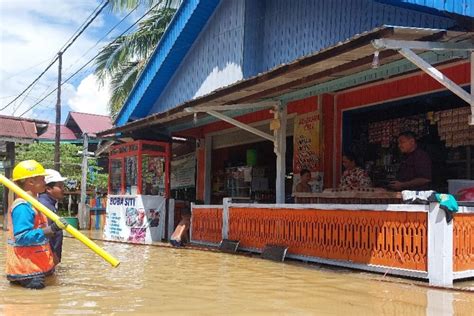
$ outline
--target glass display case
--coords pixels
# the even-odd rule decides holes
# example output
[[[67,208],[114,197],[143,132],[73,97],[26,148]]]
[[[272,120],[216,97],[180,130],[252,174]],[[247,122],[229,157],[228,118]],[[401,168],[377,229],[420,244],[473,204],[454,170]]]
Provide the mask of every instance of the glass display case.
[[[139,194],[146,195],[157,195],[169,197],[170,191],[170,143],[150,141],[134,141],[112,147],[110,154],[109,165],[109,194],[115,195],[120,194],[135,195]]]

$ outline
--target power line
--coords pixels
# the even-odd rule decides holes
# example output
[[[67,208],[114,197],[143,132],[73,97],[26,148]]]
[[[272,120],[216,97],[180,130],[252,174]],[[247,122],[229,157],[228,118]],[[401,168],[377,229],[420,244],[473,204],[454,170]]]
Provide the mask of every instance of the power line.
[[[78,28],[70,37],[65,43],[59,51],[63,51],[64,48],[67,44],[84,26],[87,22],[96,12],[101,6],[105,0],[101,2],[91,13]]]
[[[104,39],[115,29],[135,11],[139,6],[138,4],[117,23],[103,36],[92,46],[80,57],[72,64],[66,69],[66,71],[73,67],[81,59],[85,56]],[[57,88],[46,95],[42,99],[41,96],[36,99],[37,103],[36,103],[29,109],[20,115],[20,117],[28,112],[37,105],[43,101],[54,92],[58,89]],[[67,79],[63,82],[65,83],[94,60],[98,55],[96,55],[84,65]],[[45,90],[42,94],[46,93],[55,83],[51,83]],[[131,28],[129,27],[129,28],[117,37],[123,36]],[[139,20],[132,25],[132,27],[136,25]],[[116,39],[112,42],[108,44],[110,45],[115,42]],[[147,14],[149,13],[145,13],[145,15]]]
[[[74,38],[65,44],[65,48],[59,51],[61,54],[65,52],[77,39],[98,16],[108,4],[110,0],[106,0],[100,7],[96,12],[92,17],[77,33]],[[53,60],[39,76],[31,83],[18,95],[11,101],[6,105],[0,109],[1,112],[12,104],[17,100],[27,91],[46,73],[59,58],[59,55],[57,55]]]
[[[2,111],[8,107],[12,104],[17,100],[27,91],[44,75],[52,66],[56,61],[58,58],[57,56],[36,79],[31,83],[18,95],[11,101],[6,105],[4,107],[0,108],[0,111]]]
[[[137,24],[161,3],[157,3],[146,12],[138,19],[124,31],[111,42],[105,47],[107,47],[113,44],[121,37],[125,34]],[[61,86],[68,82],[71,79],[91,63],[100,55],[100,52],[95,55],[87,62],[77,70],[64,81],[61,84]],[[55,88],[40,100],[31,106],[18,117],[21,117],[30,111],[38,105],[43,101],[49,96],[57,90],[57,88]]]
[[[102,5],[100,8],[94,15],[78,33],[65,48],[60,50],[60,53],[64,53],[76,40],[87,28],[97,17],[105,8],[108,5],[109,1],[110,0],[106,0]]]
[[[85,57],[88,53],[100,43],[115,29],[126,19],[141,5],[137,5],[117,23],[103,36],[81,56],[65,70],[67,71],[77,64],[81,59]],[[48,90],[49,88],[45,89]]]
[[[49,60],[51,59],[49,58],[47,59],[42,61],[34,65],[20,71],[5,78],[1,78],[2,81],[5,81],[12,78],[17,76],[21,74],[37,67],[43,64]],[[12,96],[7,96],[10,97],[14,97]],[[1,97],[4,98],[8,98],[6,97]]]

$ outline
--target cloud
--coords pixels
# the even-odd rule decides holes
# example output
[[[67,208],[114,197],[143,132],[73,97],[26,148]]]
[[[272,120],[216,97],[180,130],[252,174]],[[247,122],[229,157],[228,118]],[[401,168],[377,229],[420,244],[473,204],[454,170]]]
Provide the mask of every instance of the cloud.
[[[105,115],[109,115],[107,106],[110,96],[110,91],[109,86],[107,81],[103,87],[99,84],[96,75],[91,74],[84,78],[81,82],[77,88],[74,94],[68,101],[68,104],[74,112],[75,111]]]
[[[101,0],[89,1],[39,0],[0,0],[0,109],[5,106],[34,80],[52,60],[58,51],[74,33],[99,4]],[[92,57],[96,54],[101,44],[96,46],[84,56],[85,52],[95,45],[104,32],[103,29],[109,26],[104,24],[110,11],[106,8],[98,18],[77,40],[63,56],[63,80],[68,77]],[[57,62],[51,68],[26,95],[4,110],[0,114],[11,115],[20,115],[57,86]],[[63,104],[67,105],[70,98],[74,97],[79,101],[84,94],[74,87],[75,84],[79,89],[81,80],[93,71],[92,67],[88,67],[75,78],[63,86]],[[24,116],[29,117],[36,117],[50,120],[56,101],[56,92]]]

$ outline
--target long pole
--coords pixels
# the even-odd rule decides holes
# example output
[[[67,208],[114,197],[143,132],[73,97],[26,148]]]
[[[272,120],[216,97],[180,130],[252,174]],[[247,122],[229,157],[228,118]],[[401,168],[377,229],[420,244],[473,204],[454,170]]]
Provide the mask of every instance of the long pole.
[[[34,208],[42,213],[54,222],[60,227],[64,227],[64,230],[80,241],[105,260],[110,263],[113,267],[117,267],[121,262],[115,258],[108,253],[80,232],[70,225],[64,226],[57,215],[46,207],[7,178],[4,175],[0,174],[0,183],[11,190],[15,193],[21,198],[25,200],[31,204]]]
[[[62,78],[61,80],[62,68],[62,54],[61,50],[58,54],[58,83],[57,94],[56,111],[56,115],[55,138],[55,142],[54,165],[54,169],[60,172],[60,134],[61,112],[61,84]]]

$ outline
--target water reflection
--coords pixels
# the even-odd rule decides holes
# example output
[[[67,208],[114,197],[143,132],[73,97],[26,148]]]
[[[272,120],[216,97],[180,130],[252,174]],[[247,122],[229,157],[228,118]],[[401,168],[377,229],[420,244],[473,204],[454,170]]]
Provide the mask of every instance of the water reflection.
[[[66,238],[63,264],[59,267],[55,278],[48,280],[48,287],[41,291],[33,291],[11,286],[3,277],[0,281],[0,314],[21,315],[35,311],[35,315],[66,314],[143,314],[160,312],[221,314],[264,313],[310,314],[409,315],[469,314],[474,304],[474,294],[434,290],[403,283],[382,282],[375,280],[373,275],[340,269],[334,271],[314,266],[306,266],[299,264],[281,264],[247,257],[192,250],[97,242],[122,262],[119,268],[114,269],[75,240]],[[0,255],[4,267],[4,236],[1,232]],[[467,282],[465,286],[472,286],[474,282]]]

